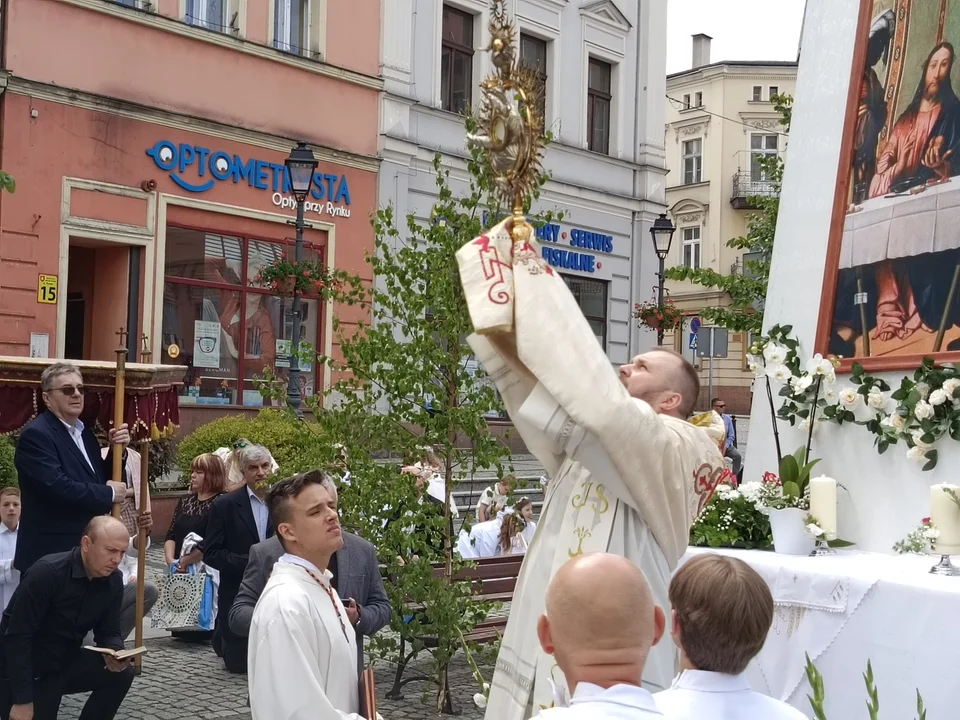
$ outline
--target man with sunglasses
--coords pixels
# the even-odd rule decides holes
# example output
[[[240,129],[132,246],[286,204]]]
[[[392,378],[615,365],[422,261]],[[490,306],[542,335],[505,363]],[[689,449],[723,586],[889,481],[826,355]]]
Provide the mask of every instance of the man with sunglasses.
[[[732,470],[734,474],[739,476],[743,462],[742,457],[736,445],[737,440],[735,427],[732,419],[730,415],[726,413],[726,406],[724,401],[720,398],[713,398],[711,403],[713,411],[717,413],[723,421],[726,431],[726,437],[723,450],[724,456],[731,459],[733,463]]]
[[[23,429],[17,444],[15,458],[22,498],[22,513],[14,564],[22,576],[42,556],[71,550],[79,545],[85,527],[94,516],[109,513],[115,501],[122,501],[126,490],[125,483],[111,481],[113,445],[119,444],[125,448],[130,439],[126,423],[109,431],[110,451],[103,460],[94,432],[79,419],[84,407],[85,390],[79,367],[68,363],[54,363],[41,373],[42,396],[46,409]]]

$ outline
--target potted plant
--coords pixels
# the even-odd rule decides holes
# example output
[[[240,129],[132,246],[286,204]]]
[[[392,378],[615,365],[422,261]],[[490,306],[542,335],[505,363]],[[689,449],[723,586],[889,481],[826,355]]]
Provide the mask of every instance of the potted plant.
[[[738,487],[732,471],[726,468],[713,496],[691,525],[690,545],[695,546],[744,548],[749,549],[766,549],[772,547],[771,527],[766,508],[761,504],[762,484],[756,481],[744,483]]]
[[[666,297],[661,308],[656,298],[640,303],[636,303],[634,308],[633,317],[638,320],[638,327],[654,330],[662,329],[665,333],[681,328],[685,317],[684,313],[676,307],[670,298]]]
[[[807,555],[814,549],[815,541],[806,531],[806,520],[809,510],[809,485],[811,469],[819,462],[819,458],[806,462],[808,448],[802,445],[794,454],[785,456],[780,460],[779,474],[765,472],[761,486],[759,502],[769,517],[775,551],[785,554]]]
[[[339,282],[335,273],[327,268],[319,260],[304,260],[300,261],[290,260],[284,252],[280,257],[262,266],[254,279],[255,284],[268,288],[276,295],[291,296],[295,292],[326,297],[336,288]]]

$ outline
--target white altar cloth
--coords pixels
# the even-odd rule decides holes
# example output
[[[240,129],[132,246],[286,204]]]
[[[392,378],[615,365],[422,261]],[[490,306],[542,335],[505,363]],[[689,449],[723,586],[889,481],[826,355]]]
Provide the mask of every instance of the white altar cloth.
[[[883,717],[909,720],[916,717],[916,692],[919,688],[931,719],[956,717],[960,706],[960,683],[956,681],[960,666],[960,577],[939,577],[927,572],[940,558],[912,555],[898,556],[840,550],[835,556],[815,558],[781,555],[772,552],[691,548],[683,560],[705,552],[717,552],[740,558],[752,566],[770,586],[776,604],[775,619],[764,648],[746,672],[753,689],[787,702],[812,717],[805,671],[805,653],[809,653],[824,678],[826,716],[832,720],[867,720],[866,689],[862,675],[871,659]]]

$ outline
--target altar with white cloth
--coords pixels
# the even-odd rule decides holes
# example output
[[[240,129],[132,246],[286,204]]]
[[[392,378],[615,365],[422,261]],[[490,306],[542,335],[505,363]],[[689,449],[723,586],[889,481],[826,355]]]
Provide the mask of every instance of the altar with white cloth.
[[[812,717],[805,671],[805,652],[814,662],[824,678],[826,716],[832,720],[867,720],[866,689],[862,676],[870,659],[880,700],[881,716],[895,720],[911,720],[916,717],[916,693],[919,688],[931,720],[955,718],[960,710],[960,621],[960,578],[929,575],[928,571],[940,558],[912,555],[896,556],[840,550],[835,556],[817,557],[793,556],[761,551],[691,548],[680,563],[705,552],[717,552],[744,560],[762,576],[771,589],[776,606],[773,625],[764,648],[746,672],[753,689],[787,702]]]

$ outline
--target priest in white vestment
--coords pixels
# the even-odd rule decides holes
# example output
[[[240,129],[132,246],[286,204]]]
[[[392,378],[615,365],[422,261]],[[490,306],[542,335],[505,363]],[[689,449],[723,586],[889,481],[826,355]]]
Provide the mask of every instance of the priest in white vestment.
[[[272,486],[267,499],[273,524],[286,553],[277,562],[255,608],[250,629],[248,649],[248,686],[253,720],[361,720],[356,638],[345,609],[330,582],[331,575],[327,568],[330,558],[343,544],[337,509],[337,492],[329,476],[319,471],[311,471],[284,480]]]
[[[663,611],[655,604],[644,575],[631,561],[616,555],[599,553],[575,557],[560,569],[548,586],[545,603],[546,611],[537,622],[537,632],[541,646],[565,677],[572,691],[569,699],[558,690],[557,707],[541,710],[538,717],[544,720],[639,720],[663,717],[649,692],[641,687],[644,664],[652,647],[656,646],[664,634],[665,618]]]
[[[532,237],[511,238],[509,219],[457,251],[457,261],[475,333],[468,340],[476,356],[499,390],[515,427],[550,476],[539,525],[524,561],[491,687],[486,716],[490,720],[521,720],[554,703],[551,682],[563,686],[563,676],[539,646],[534,625],[543,610],[546,585],[564,562],[584,552],[609,552],[629,558],[645,573],[657,604],[668,609],[667,589],[670,575],[687,548],[690,524],[709,499],[725,468],[716,443],[704,429],[688,423],[699,394],[699,376],[686,360],[669,350],[647,352],[620,368],[618,377],[562,278],[544,262]],[[644,686],[656,691],[667,687],[675,672],[676,652],[665,643],[652,651],[644,671]]]

